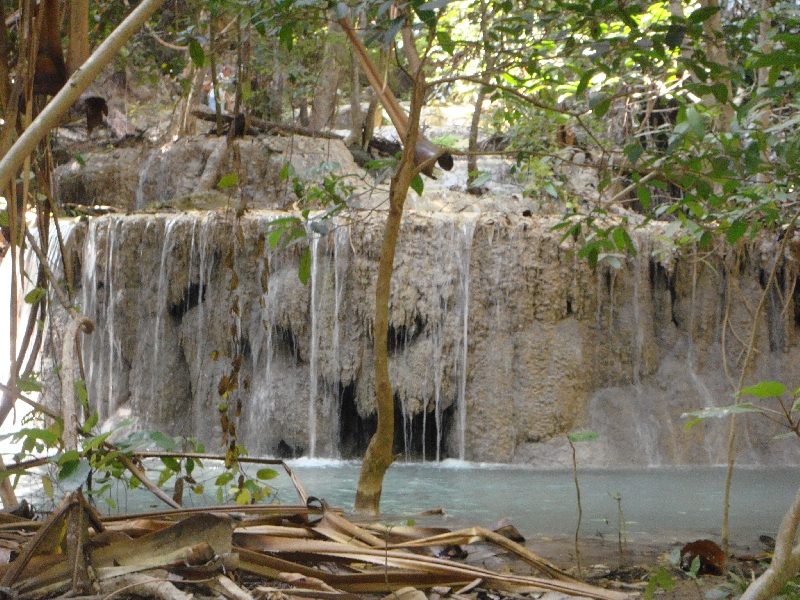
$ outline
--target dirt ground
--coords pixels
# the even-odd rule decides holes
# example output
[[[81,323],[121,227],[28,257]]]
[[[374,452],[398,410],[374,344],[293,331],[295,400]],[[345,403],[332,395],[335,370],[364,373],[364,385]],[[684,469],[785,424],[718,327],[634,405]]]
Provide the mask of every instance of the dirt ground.
[[[670,562],[670,555],[676,546],[667,542],[630,542],[623,545],[621,553],[617,540],[582,539],[579,545],[581,569],[581,576],[587,583],[631,593],[633,598],[642,595],[651,577],[663,568],[672,578],[673,586],[671,592],[657,587],[655,597],[664,600],[678,600],[705,599],[709,590],[717,598],[731,597],[743,591],[741,581],[749,582],[763,572],[770,556],[759,549],[759,554],[752,554],[750,548],[732,547],[727,566],[729,574],[724,576],[700,575],[694,578]],[[565,537],[557,539],[540,539],[528,540],[525,545],[528,549],[574,575],[578,575],[574,538]],[[508,556],[488,546],[472,545],[466,548],[470,555],[464,561],[500,571],[507,570],[527,575],[532,574],[529,566],[521,563],[509,562]],[[542,595],[539,600],[554,600],[562,596],[551,593]]]

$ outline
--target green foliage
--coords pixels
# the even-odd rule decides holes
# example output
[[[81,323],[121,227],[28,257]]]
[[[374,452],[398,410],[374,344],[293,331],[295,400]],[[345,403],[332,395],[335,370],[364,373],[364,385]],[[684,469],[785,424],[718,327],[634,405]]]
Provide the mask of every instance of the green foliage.
[[[267,227],[270,248],[280,247],[285,248],[301,243],[307,244],[309,232],[321,236],[327,235],[330,230],[333,217],[346,207],[353,194],[354,188],[347,180],[347,176],[334,175],[333,171],[340,168],[337,163],[324,163],[306,175],[314,182],[313,175],[318,173],[322,175],[322,184],[311,183],[297,175],[291,163],[287,162],[281,170],[280,179],[291,181],[292,190],[298,199],[297,205],[301,209],[301,217],[281,217],[270,222]],[[305,286],[309,282],[311,266],[311,257],[309,247],[305,245],[301,253],[298,272],[298,277]]]
[[[657,589],[660,588],[668,592],[672,590],[674,586],[675,580],[665,568],[662,567],[652,575],[649,579],[643,595],[643,600],[652,600]]]
[[[569,440],[574,443],[585,442],[591,442],[596,440],[600,435],[596,432],[578,432],[569,434]]]

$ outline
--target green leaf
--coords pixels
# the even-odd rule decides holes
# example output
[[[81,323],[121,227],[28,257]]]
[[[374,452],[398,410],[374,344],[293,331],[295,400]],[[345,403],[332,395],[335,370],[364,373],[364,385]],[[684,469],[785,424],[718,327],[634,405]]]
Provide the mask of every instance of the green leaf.
[[[160,460],[167,468],[176,473],[179,473],[181,470],[180,463],[173,457],[161,457]]]
[[[279,32],[279,41],[281,45],[285,47],[287,51],[291,51],[293,47],[293,42],[294,38],[293,33],[293,23],[287,23],[282,26]]]
[[[192,61],[196,67],[201,68],[205,65],[205,56],[204,51],[200,43],[195,39],[190,39],[189,44],[189,53]]]
[[[727,239],[730,244],[734,244],[743,236],[746,231],[747,227],[747,223],[742,220],[736,220],[731,224],[726,232]]]
[[[91,470],[89,460],[84,458],[77,461],[70,461],[64,464],[58,474],[58,478],[61,488],[66,492],[71,492],[80,488],[86,481]]]
[[[697,578],[699,571],[701,563],[700,556],[695,556],[691,563],[690,568],[688,573],[691,578]]]
[[[0,226],[5,227],[9,227],[10,223],[10,219],[9,214],[7,210],[0,210]]]
[[[92,438],[85,443],[83,447],[84,451],[89,450],[96,449],[102,446],[103,442],[114,432],[110,431],[97,436]]]
[[[680,47],[682,45],[686,32],[686,26],[682,24],[672,23],[668,29],[665,38],[665,43],[669,49],[673,50]]]
[[[696,417],[686,424],[685,429],[689,429],[702,420],[709,418],[721,418],[731,416],[735,414],[754,413],[763,413],[762,409],[753,405],[752,403],[743,402],[738,404],[721,407],[707,407],[700,410],[681,414],[681,418]]]
[[[173,438],[167,436],[157,431],[149,432],[149,438],[160,448],[164,450],[171,451],[175,451],[179,450],[178,446]]]
[[[591,79],[596,73],[596,69],[589,69],[583,73],[576,89],[575,94],[577,96],[581,95],[586,89]]]
[[[74,388],[78,396],[80,402],[83,407],[88,406],[88,394],[86,389],[85,382],[81,379],[74,382]]]
[[[16,383],[18,391],[27,392],[39,392],[43,390],[43,384],[35,379],[30,378],[28,379],[18,379]]]
[[[52,480],[47,476],[42,476],[42,485],[45,493],[48,498],[53,499],[54,495],[53,490]]]
[[[265,468],[257,471],[256,475],[258,479],[263,480],[269,480],[273,479],[278,476],[278,472],[272,469]]]
[[[223,190],[238,184],[238,173],[230,173],[223,176],[220,180],[217,185],[218,189]]]
[[[37,303],[44,298],[45,298],[47,293],[45,288],[36,287],[25,295],[24,300],[27,303],[32,305]]]
[[[593,106],[592,110],[596,117],[601,118],[607,113],[610,108],[611,103],[611,99],[605,98],[607,99],[602,100]]]
[[[738,394],[748,394],[759,398],[780,397],[786,390],[785,386],[778,382],[771,381],[769,382],[760,382],[753,386],[742,389]]]
[[[728,97],[728,88],[726,84],[719,82],[718,83],[711,85],[711,92],[718,103],[723,104],[727,103]]]
[[[485,171],[478,171],[470,174],[471,176],[475,176],[475,178],[470,185],[473,188],[482,186],[483,185],[492,179],[492,173]]]
[[[652,198],[650,190],[647,186],[642,184],[637,184],[637,195],[645,211],[649,210]]]
[[[689,129],[697,138],[698,140],[702,140],[705,134],[705,130],[702,118],[697,110],[694,106],[688,106],[686,110],[686,117]]]
[[[246,505],[250,504],[251,498],[251,494],[250,490],[244,487],[236,494],[236,505]]]
[[[578,432],[569,434],[569,440],[574,443],[595,441],[600,435],[596,432]]]
[[[306,246],[303,250],[300,260],[298,271],[298,276],[303,285],[307,285],[310,277],[311,263],[310,249]]]
[[[696,24],[702,23],[721,10],[719,6],[709,6],[707,7],[702,7],[695,10],[688,16],[688,22]]]
[[[444,51],[448,54],[452,56],[455,50],[455,44],[450,35],[448,31],[441,30],[436,33],[437,40]]]
[[[113,510],[117,508],[117,505],[115,501],[114,503],[114,500],[107,496],[104,496],[103,499],[107,506]]]
[[[420,174],[415,175],[410,184],[411,189],[413,189],[417,194],[421,196],[423,192],[424,188],[424,183]]]
[[[624,228],[618,227],[612,231],[612,237],[616,245],[619,250],[624,250],[626,247],[625,234],[626,232]]]
[[[644,151],[644,148],[637,141],[628,145],[624,148],[623,153],[628,157],[629,161],[633,164],[640,158]]]
[[[643,595],[643,600],[652,600],[656,590],[659,586],[666,591],[670,591],[673,589],[675,581],[665,568],[661,567],[654,575],[650,577],[648,584]]]
[[[234,476],[231,472],[227,472],[220,475],[215,481],[215,486],[223,486],[227,484],[233,480]]]

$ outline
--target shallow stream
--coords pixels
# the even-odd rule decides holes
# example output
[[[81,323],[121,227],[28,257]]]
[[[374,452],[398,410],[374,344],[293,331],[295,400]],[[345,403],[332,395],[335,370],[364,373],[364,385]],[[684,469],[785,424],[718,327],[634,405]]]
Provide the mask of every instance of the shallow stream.
[[[555,537],[574,534],[577,518],[575,487],[572,470],[543,471],[503,465],[484,466],[448,460],[439,464],[397,463],[387,472],[382,498],[383,522],[405,519],[421,511],[442,507],[449,517],[432,519],[430,523],[455,528],[477,525],[491,527],[505,516],[526,538]],[[618,504],[612,495],[621,494],[627,536],[630,541],[660,540],[685,542],[705,536],[718,539],[725,477],[725,467],[578,470],[583,510],[581,536],[617,540]],[[759,535],[775,536],[780,520],[800,487],[800,469],[792,468],[736,469],[733,477],[730,520],[732,541],[738,545],[758,547]],[[311,495],[323,498],[332,506],[352,510],[359,470],[358,462],[301,460],[289,462]],[[279,499],[287,504],[298,501],[286,476],[275,479]]]

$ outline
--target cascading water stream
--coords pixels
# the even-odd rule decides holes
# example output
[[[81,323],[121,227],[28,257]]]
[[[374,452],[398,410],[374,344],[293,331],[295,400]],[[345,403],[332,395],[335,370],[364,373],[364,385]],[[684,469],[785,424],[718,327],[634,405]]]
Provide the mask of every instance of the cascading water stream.
[[[172,265],[167,262],[174,247],[175,241],[171,235],[178,217],[168,217],[165,222],[164,229],[164,234],[158,278],[156,313],[155,317],[154,338],[152,362],[152,371],[150,397],[155,399],[158,382],[155,375],[158,371],[160,345],[162,333],[162,319],[166,313],[167,307],[169,284],[169,277]]]
[[[310,309],[311,332],[309,366],[309,397],[308,414],[309,458],[315,458],[316,454],[317,432],[317,411],[318,377],[319,323],[319,318],[317,300],[318,292],[319,247],[320,235],[309,231],[309,248],[311,257],[310,274]]]
[[[471,250],[476,221],[468,220],[463,223],[461,227],[462,238],[461,239],[459,269],[459,290],[462,318],[462,328],[461,351],[459,370],[458,405],[459,425],[458,429],[459,435],[459,460],[466,460],[466,423],[467,409],[466,392],[468,348],[469,298],[470,268]]]

